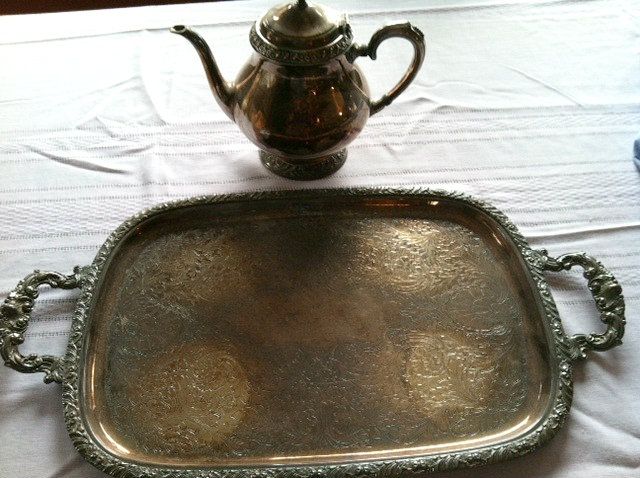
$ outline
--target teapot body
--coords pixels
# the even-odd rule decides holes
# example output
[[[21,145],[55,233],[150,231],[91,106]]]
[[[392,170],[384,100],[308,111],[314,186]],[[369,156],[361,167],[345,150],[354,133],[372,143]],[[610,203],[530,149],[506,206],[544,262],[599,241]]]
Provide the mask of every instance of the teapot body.
[[[363,128],[370,114],[368,85],[359,67],[348,61],[345,55],[341,55],[321,65],[293,66],[271,62],[255,52],[242,69],[234,83],[233,118],[245,135],[263,151],[293,165],[303,163],[308,164],[339,152],[357,136]]]

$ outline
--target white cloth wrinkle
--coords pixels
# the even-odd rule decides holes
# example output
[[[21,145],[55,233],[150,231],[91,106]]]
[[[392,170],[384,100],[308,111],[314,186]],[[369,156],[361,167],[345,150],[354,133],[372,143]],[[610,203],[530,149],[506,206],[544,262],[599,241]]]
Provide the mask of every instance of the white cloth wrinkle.
[[[91,171],[115,174],[127,174],[127,171],[121,169],[113,168],[93,163],[89,161],[73,158],[60,156],[51,152],[47,152],[31,146],[31,151],[43,157],[72,167],[79,168]]]
[[[536,83],[539,84],[548,89],[571,101],[576,105],[581,107],[583,106],[581,102],[572,96],[566,93],[544,81],[529,74],[517,68],[507,65],[501,65],[505,68],[515,72]]]

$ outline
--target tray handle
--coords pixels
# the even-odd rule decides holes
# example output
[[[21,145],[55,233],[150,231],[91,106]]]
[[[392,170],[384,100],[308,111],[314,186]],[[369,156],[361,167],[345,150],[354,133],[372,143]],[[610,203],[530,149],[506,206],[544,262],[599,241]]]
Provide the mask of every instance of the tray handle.
[[[62,382],[62,359],[54,356],[32,354],[25,356],[20,353],[18,348],[24,341],[24,337],[35,301],[39,294],[39,287],[46,284],[53,288],[72,289],[80,287],[82,283],[82,270],[76,266],[72,275],[65,275],[55,272],[42,271],[36,270],[23,279],[8,296],[0,307],[0,354],[6,366],[23,373],[30,373],[41,372],[45,373],[44,383]]]
[[[576,350],[578,358],[585,358],[587,350],[600,351],[605,351],[621,344],[625,329],[625,305],[621,287],[617,280],[610,271],[594,258],[584,253],[572,253],[563,255],[556,258],[549,257],[547,251],[543,249],[539,251],[545,260],[544,265],[545,270],[557,272],[570,269],[576,265],[583,269],[583,277],[587,279],[587,285],[591,292],[600,315],[601,321],[605,323],[607,327],[605,332],[601,334],[592,333],[588,335],[582,334],[576,334],[569,338]]]

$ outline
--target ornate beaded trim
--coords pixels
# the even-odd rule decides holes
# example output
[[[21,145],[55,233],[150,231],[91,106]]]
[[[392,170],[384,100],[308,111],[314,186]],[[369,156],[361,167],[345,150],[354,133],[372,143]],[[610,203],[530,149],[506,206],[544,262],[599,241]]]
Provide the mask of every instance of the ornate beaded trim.
[[[294,65],[312,65],[321,64],[337,56],[346,52],[352,44],[353,40],[353,36],[350,26],[346,27],[342,35],[334,42],[326,46],[309,50],[296,50],[277,47],[263,38],[258,32],[255,23],[250,30],[250,42],[255,51],[264,57],[275,62],[280,63]]]

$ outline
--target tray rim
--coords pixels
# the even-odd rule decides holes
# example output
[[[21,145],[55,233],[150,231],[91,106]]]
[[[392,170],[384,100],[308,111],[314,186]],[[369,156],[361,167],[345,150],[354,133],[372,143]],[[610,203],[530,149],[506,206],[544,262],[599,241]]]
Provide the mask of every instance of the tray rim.
[[[201,196],[162,203],[142,211],[126,220],[110,234],[97,253],[91,265],[82,269],[82,289],[73,317],[69,341],[62,365],[63,370],[62,395],[65,423],[70,437],[76,449],[89,463],[112,476],[162,478],[303,478],[325,474],[333,478],[355,475],[397,476],[409,472],[431,472],[474,467],[522,456],[538,448],[550,440],[562,426],[569,412],[573,395],[572,368],[575,352],[562,326],[558,311],[544,276],[545,254],[531,248],[524,237],[506,215],[488,203],[463,193],[424,188],[361,187],[270,191]],[[544,310],[545,325],[550,337],[548,343],[552,360],[551,371],[555,386],[551,391],[552,398],[544,417],[533,427],[520,437],[496,444],[447,453],[439,453],[407,458],[332,464],[270,466],[266,467],[200,467],[158,466],[123,460],[104,449],[88,430],[82,410],[80,397],[88,319],[92,310],[94,292],[99,288],[101,276],[118,245],[127,235],[144,221],[170,210],[201,205],[269,200],[356,197],[368,198],[393,196],[456,201],[479,210],[495,221],[514,243],[525,267],[532,277]]]

